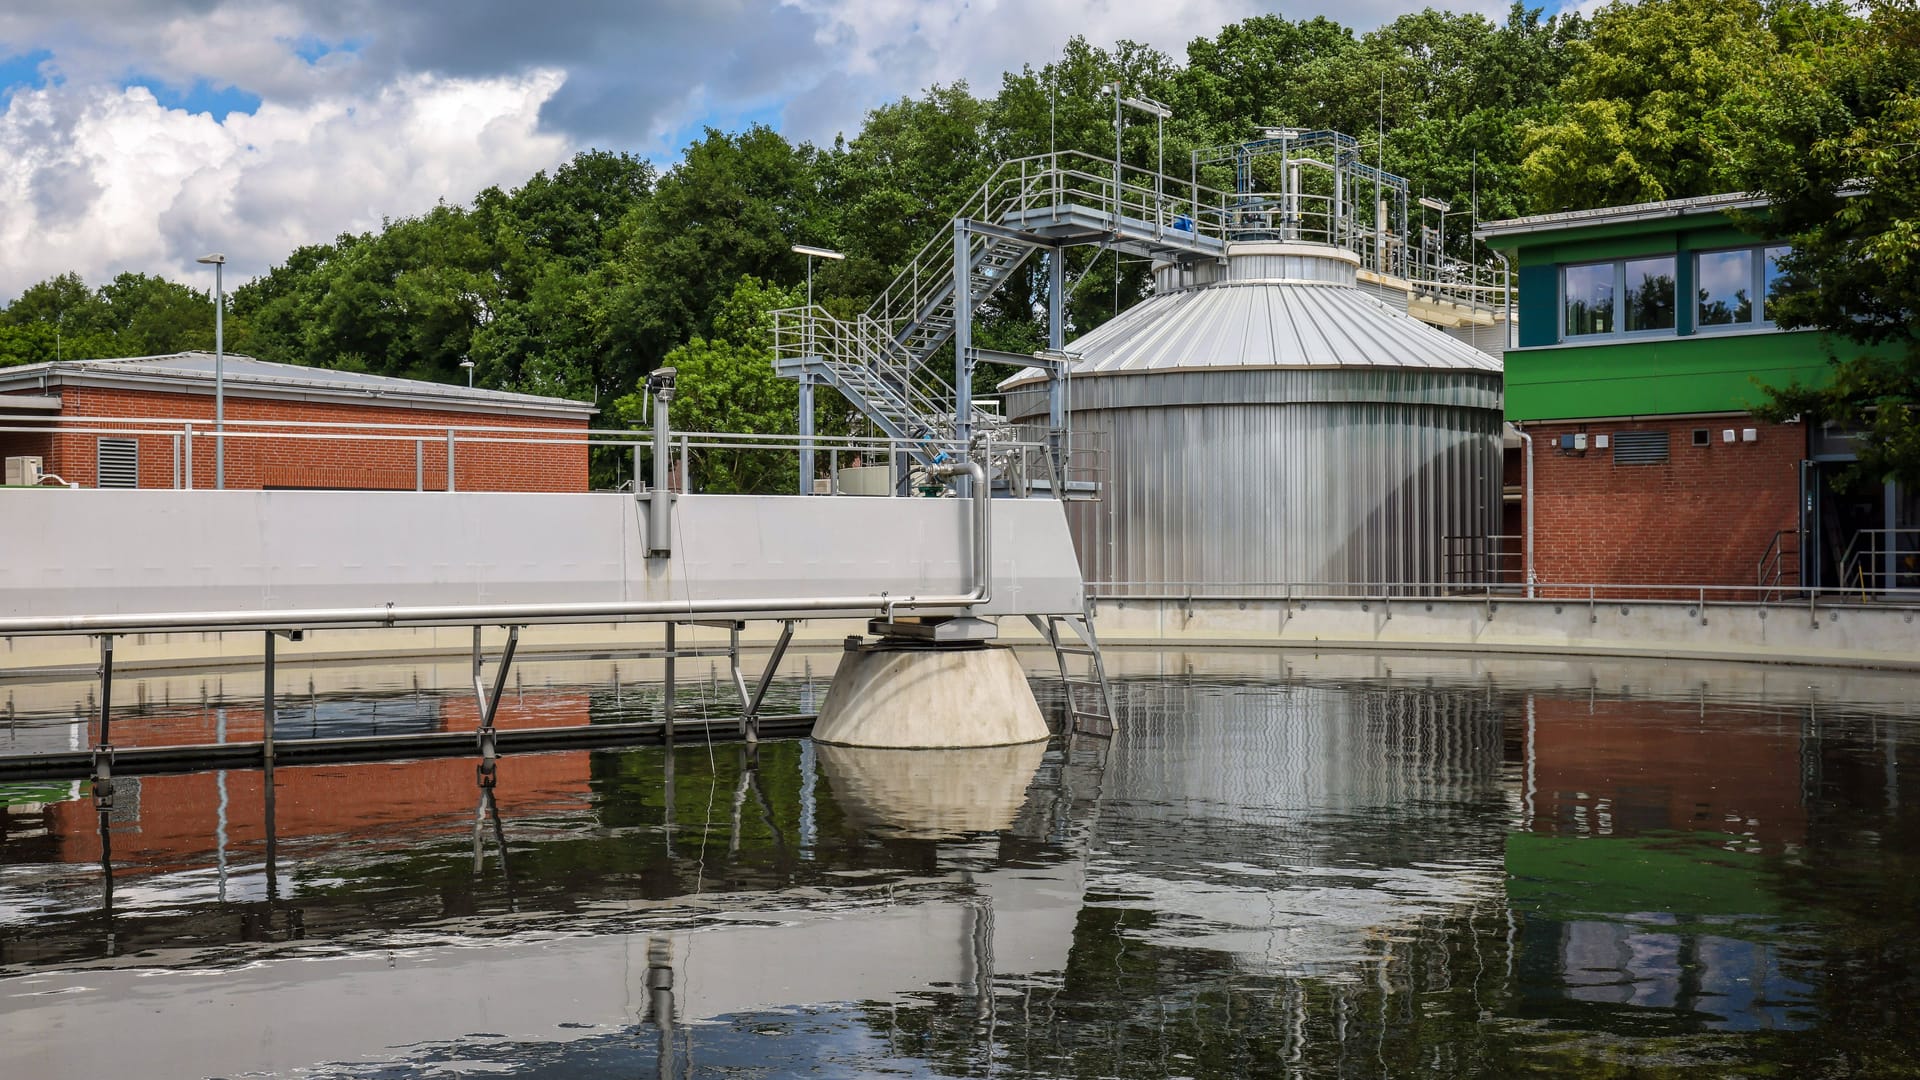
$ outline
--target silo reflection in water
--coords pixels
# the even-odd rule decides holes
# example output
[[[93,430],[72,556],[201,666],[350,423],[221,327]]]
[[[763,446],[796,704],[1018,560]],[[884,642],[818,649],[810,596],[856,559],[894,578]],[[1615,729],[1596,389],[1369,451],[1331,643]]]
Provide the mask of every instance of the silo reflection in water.
[[[1434,918],[1501,903],[1504,874],[1501,836],[1487,822],[1504,814],[1501,712],[1482,695],[1466,689],[1377,689],[1178,680],[1122,683],[1119,733],[1107,766],[1091,882],[1120,906],[1178,914],[1136,934],[1158,944],[1220,949],[1255,969],[1291,973],[1344,968],[1377,955],[1376,940]]]

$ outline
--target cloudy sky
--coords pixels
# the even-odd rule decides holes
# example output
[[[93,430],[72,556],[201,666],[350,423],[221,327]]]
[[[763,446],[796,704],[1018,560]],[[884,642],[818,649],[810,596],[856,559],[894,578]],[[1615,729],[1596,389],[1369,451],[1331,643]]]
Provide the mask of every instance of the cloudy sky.
[[[1181,56],[1186,41],[1261,10],[1296,18],[1324,12],[1362,30],[1426,4],[1403,0],[646,0],[7,0],[0,7],[0,305],[45,276],[75,269],[95,285],[126,269],[196,282],[206,275],[193,258],[213,249],[228,253],[230,281],[263,273],[294,247],[421,211],[439,200],[462,203],[487,184],[513,185],[589,146],[628,150],[667,165],[706,124],[729,130],[764,121],[792,138],[822,141],[857,129],[868,107],[934,83],[960,79],[991,89],[1002,71],[1044,62],[1074,32],[1102,46],[1127,37]],[[1443,6],[1503,16],[1506,0],[1455,0]]]

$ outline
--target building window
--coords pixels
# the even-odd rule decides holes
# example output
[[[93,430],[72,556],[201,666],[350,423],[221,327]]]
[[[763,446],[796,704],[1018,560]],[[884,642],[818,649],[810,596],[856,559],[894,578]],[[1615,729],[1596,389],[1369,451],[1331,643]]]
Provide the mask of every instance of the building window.
[[[1567,338],[1667,332],[1675,330],[1675,256],[1667,255],[1564,267],[1562,275],[1564,334]]]
[[[1782,277],[1778,264],[1788,248],[1784,246],[1740,248],[1700,253],[1696,258],[1696,326],[1707,331],[1723,327],[1747,327],[1770,324],[1771,318],[1766,309],[1767,302],[1778,290]]]
[[[1610,334],[1614,331],[1614,268],[1611,263],[1585,266],[1569,266],[1564,271],[1565,323],[1567,336]]]
[[[1613,462],[1616,466],[1660,464],[1669,462],[1669,432],[1662,431],[1618,431],[1613,438]]]
[[[138,442],[133,439],[101,437],[97,442],[97,486],[101,488],[136,488],[138,484]]]

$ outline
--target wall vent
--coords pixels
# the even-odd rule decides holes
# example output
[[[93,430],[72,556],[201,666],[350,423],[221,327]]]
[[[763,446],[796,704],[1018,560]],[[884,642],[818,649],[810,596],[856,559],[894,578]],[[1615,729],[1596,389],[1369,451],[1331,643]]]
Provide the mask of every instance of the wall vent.
[[[1667,463],[1669,459],[1669,433],[1665,431],[1623,431],[1615,434],[1613,440],[1613,460],[1616,465],[1642,465]]]
[[[133,439],[101,437],[97,445],[97,486],[101,488],[138,488],[138,442]]]

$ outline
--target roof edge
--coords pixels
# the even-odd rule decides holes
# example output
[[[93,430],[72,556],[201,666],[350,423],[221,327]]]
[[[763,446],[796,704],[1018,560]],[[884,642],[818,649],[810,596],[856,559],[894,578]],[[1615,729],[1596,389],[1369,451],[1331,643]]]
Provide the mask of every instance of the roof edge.
[[[1659,220],[1723,211],[1759,208],[1768,205],[1767,197],[1747,192],[1736,192],[1536,215],[1478,223],[1473,234],[1476,238],[1487,241],[1499,238],[1566,229]]]

